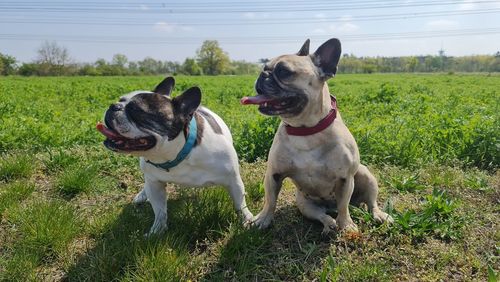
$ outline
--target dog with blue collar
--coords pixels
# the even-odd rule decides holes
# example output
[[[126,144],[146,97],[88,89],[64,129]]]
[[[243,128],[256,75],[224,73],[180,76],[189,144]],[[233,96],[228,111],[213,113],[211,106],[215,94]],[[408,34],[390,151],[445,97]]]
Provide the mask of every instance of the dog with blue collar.
[[[219,185],[226,187],[237,211],[242,217],[243,224],[251,222],[253,216],[246,206],[244,185],[240,176],[238,159],[229,128],[217,114],[200,105],[201,101],[201,90],[197,87],[190,88],[177,97],[170,97],[176,81],[171,77],[167,77],[152,91],[135,91],[120,97],[119,101],[110,105],[104,116],[104,123],[97,123],[97,129],[107,138],[104,142],[105,147],[113,151],[139,157],[140,165],[145,181],[144,188],[134,197],[134,203],[150,202],[156,217],[148,235],[161,233],[167,229],[167,193],[165,187],[167,183],[190,187],[200,187]]]

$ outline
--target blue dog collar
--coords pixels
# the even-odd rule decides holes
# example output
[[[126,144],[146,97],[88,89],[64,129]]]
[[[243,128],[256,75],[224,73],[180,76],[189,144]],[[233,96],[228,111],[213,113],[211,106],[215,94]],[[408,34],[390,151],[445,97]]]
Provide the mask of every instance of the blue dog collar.
[[[188,129],[189,132],[187,138],[186,142],[183,147],[174,160],[170,161],[167,161],[163,163],[157,164],[147,160],[147,163],[154,165],[155,167],[163,169],[167,171],[176,166],[180,163],[186,158],[193,148],[196,140],[197,134],[197,125],[195,117],[193,116],[189,124]]]

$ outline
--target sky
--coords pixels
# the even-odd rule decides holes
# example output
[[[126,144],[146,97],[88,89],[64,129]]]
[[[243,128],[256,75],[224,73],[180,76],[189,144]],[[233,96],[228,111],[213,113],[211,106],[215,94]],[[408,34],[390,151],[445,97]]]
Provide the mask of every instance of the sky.
[[[73,60],[77,62],[93,62],[100,58],[110,61],[114,54],[125,54],[131,62],[149,57],[162,60],[183,62],[187,57],[194,57],[203,40],[217,40],[224,51],[228,53],[231,59],[255,62],[262,58],[268,58],[297,52],[307,38],[311,38],[311,52],[328,39],[335,37],[341,39],[343,52],[360,56],[395,56],[436,55],[441,48],[449,56],[493,54],[500,50],[500,0],[328,0],[287,0],[228,1],[224,0],[129,1],[107,0],[100,1],[54,0],[0,0],[0,53],[11,55],[23,62],[36,60],[36,51],[44,41],[54,41],[67,48]]]

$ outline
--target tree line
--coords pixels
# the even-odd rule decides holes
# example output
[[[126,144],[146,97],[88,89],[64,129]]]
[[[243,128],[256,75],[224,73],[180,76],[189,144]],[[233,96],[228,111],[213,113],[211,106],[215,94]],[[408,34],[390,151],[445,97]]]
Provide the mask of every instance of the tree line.
[[[380,72],[384,73],[389,72],[393,73],[402,72],[500,72],[500,51],[492,55],[484,55],[462,56],[458,57],[446,56],[443,50],[440,50],[438,55],[394,57],[357,57],[353,55],[344,54],[339,63],[339,71],[343,73],[371,73]]]
[[[183,63],[165,60],[165,61],[147,57],[139,61],[129,61],[125,55],[121,54],[115,54],[109,62],[104,59],[99,59],[92,63],[76,63],[70,57],[68,49],[59,45],[55,42],[44,42],[37,51],[37,58],[31,62],[25,63],[20,63],[12,56],[0,53],[0,75],[44,76],[69,76],[73,75],[92,76],[110,76],[143,75],[173,74],[198,75],[228,75],[255,74],[259,72],[260,68],[259,64],[243,61],[231,60],[215,40],[206,40],[196,52],[196,56],[192,58],[186,58]]]
[[[256,74],[260,71],[262,64],[268,62],[268,59],[260,59],[258,63],[231,60],[226,52],[221,48],[216,40],[207,40],[197,49],[195,57],[185,59],[183,63],[159,60],[149,57],[139,61],[129,61],[124,54],[115,54],[111,60],[99,59],[92,63],[76,63],[71,59],[68,49],[53,42],[44,42],[37,51],[37,58],[31,62],[19,63],[15,57],[0,52],[0,75],[45,76],[69,76],[73,75],[92,76],[150,75],[168,74],[201,75],[229,75]],[[339,64],[339,72],[344,73],[406,72],[500,72],[500,52],[490,55],[481,55],[454,57],[445,55],[444,51],[440,50],[438,55],[395,57],[359,57],[345,53]]]

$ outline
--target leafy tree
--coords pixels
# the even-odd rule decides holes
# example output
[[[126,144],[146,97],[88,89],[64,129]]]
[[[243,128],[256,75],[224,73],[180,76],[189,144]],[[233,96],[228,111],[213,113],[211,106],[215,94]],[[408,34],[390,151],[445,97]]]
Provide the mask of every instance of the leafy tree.
[[[197,63],[195,59],[191,58],[186,58],[184,62],[181,67],[182,71],[182,73],[190,75],[200,75],[202,74],[202,70],[198,64]]]
[[[159,74],[165,74],[167,73],[175,75],[182,69],[182,65],[181,65],[177,62],[167,61],[162,65],[164,65],[162,69],[161,68]]]
[[[125,55],[121,54],[115,54],[112,59],[111,65],[109,67],[112,74],[113,75],[127,75],[128,73],[126,66],[128,62],[128,58]]]
[[[139,66],[137,62],[134,62],[132,61],[128,63],[128,73],[131,75],[139,75],[140,73]]]
[[[39,75],[39,64],[35,63],[24,63],[19,67],[18,72],[18,74],[25,76],[28,76]]]
[[[112,59],[112,65],[115,65],[120,67],[125,68],[127,63],[128,63],[128,57],[127,59],[126,55],[120,54],[115,54]]]
[[[415,72],[416,69],[418,65],[418,59],[415,57],[409,57],[406,61],[405,69],[409,72]]]
[[[205,40],[200,49],[197,50],[197,57],[198,63],[202,69],[204,74],[212,75],[216,75],[220,74],[225,73],[229,66],[230,61],[229,57],[225,51],[219,46],[218,41],[214,40]]]
[[[244,61],[232,61],[231,64],[231,74],[237,75],[246,74],[257,74],[260,72],[261,68],[258,64],[253,63]]]
[[[10,75],[15,73],[16,64],[17,60],[16,61],[15,57],[0,53],[0,74],[3,75]]]
[[[79,68],[78,73],[79,75],[88,76],[97,76],[102,75],[95,66],[96,65],[88,64],[84,64]]]
[[[140,72],[144,74],[156,74],[160,73],[160,70],[163,66],[162,62],[154,59],[150,57],[147,57],[141,61],[138,62]]]

